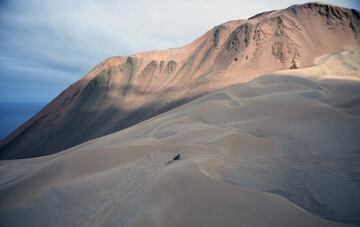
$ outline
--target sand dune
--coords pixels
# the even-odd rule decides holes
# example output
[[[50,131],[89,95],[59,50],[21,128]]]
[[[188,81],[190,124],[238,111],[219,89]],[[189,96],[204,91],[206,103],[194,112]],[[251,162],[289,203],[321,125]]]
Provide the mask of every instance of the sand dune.
[[[265,75],[243,84],[230,87],[210,94],[129,128],[85,143],[53,155],[38,158],[0,162],[0,214],[1,224],[7,226],[225,226],[347,226],[346,224],[360,224],[360,167],[360,141],[358,137],[360,130],[360,80],[359,53],[348,50],[318,59],[317,65],[309,68],[283,71]],[[166,164],[177,151],[183,156],[181,160]]]
[[[58,152],[86,141],[123,129],[185,103],[198,97],[228,86],[248,81],[262,74],[284,69],[304,68],[312,65],[315,58],[348,48],[359,49],[360,37],[360,15],[358,11],[319,3],[309,3],[301,5],[295,5],[288,8],[259,14],[246,20],[237,20],[228,22],[215,27],[200,37],[184,47],[159,51],[154,51],[110,58],[99,64],[83,78],[69,87],[40,112],[0,143],[0,159],[13,159],[37,157]]]

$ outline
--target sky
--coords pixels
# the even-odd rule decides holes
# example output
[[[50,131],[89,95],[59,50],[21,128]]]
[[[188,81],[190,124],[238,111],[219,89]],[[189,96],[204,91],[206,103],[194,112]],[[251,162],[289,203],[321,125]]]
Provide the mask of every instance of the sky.
[[[281,0],[253,0],[249,1],[235,0],[120,0],[0,0],[0,102],[49,102],[68,86],[81,78],[97,64],[112,56],[124,56],[144,51],[178,47],[185,45],[198,37],[213,27],[224,22],[235,19],[244,19],[263,11],[286,8],[291,5],[303,3],[307,1]],[[328,0],[323,2],[330,3],[351,8],[359,9],[360,0]]]

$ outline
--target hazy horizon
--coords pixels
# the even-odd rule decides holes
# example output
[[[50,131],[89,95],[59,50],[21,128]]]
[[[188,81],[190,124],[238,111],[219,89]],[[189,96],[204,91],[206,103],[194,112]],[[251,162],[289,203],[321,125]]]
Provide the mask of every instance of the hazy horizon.
[[[0,0],[0,115],[0,226],[107,226],[150,227],[235,226],[272,227],[285,226],[344,227],[360,225],[360,139],[360,18],[359,1],[333,0],[328,4],[278,0],[270,1],[200,0],[166,1],[82,0],[76,1]]]
[[[41,110],[45,105],[47,103],[41,102],[36,102],[32,103],[0,103],[0,141],[3,139],[22,124],[24,123],[30,118],[37,112]]]

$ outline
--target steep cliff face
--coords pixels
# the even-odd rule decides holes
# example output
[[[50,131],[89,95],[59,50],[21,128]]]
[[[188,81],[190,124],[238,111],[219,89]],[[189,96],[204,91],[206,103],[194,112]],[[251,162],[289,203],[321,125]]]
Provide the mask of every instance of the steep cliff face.
[[[360,12],[355,10],[317,3],[309,3],[302,5],[295,5],[286,9],[262,13],[248,19],[231,21],[215,27],[191,43],[181,48],[141,53],[126,57],[112,57],[99,64],[84,77],[65,90],[41,111],[0,143],[0,159],[29,158],[55,153],[89,140],[123,129],[210,92],[230,85],[247,81],[265,73],[277,70],[301,68],[312,65],[315,58],[347,48],[360,49]]]

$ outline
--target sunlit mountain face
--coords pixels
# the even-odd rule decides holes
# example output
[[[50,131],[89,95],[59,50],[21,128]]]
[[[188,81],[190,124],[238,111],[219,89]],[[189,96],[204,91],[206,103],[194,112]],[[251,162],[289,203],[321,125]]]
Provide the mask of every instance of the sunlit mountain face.
[[[360,13],[357,8],[347,8],[323,3],[296,4],[281,10],[268,10],[243,19],[233,20],[217,25],[188,44],[179,48],[140,52],[107,58],[95,66],[82,78],[69,86],[48,104],[35,105],[28,101],[26,109],[24,103],[0,105],[0,124],[7,125],[23,124],[0,141],[0,226],[11,226],[271,226],[355,226],[360,224],[360,171],[359,167],[360,133]],[[188,6],[199,7],[195,1]],[[99,8],[93,6],[94,13]]]

